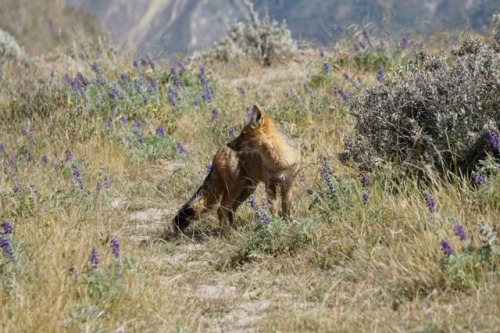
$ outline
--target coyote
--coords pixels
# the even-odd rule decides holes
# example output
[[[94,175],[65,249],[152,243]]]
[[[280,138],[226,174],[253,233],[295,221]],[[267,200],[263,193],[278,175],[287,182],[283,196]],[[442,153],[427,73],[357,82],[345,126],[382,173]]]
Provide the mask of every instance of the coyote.
[[[191,221],[197,219],[220,201],[218,216],[222,232],[228,231],[229,227],[234,227],[234,214],[237,209],[255,190],[257,186],[261,182],[265,184],[267,197],[272,216],[276,214],[275,204],[278,185],[281,189],[282,205],[282,214],[284,218],[288,219],[290,215],[290,190],[299,170],[301,155],[299,143],[291,139],[281,132],[260,106],[254,105],[251,119],[243,128],[240,135],[217,152],[213,160],[211,170],[201,186],[192,197],[179,211],[172,221],[172,232],[177,233],[188,227]]]

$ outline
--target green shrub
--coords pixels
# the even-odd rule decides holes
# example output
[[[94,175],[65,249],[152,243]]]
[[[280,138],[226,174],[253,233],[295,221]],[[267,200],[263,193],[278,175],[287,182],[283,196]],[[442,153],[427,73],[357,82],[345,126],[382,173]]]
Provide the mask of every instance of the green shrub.
[[[268,66],[277,61],[281,61],[287,59],[294,53],[297,48],[296,42],[292,39],[290,30],[286,26],[284,21],[280,26],[277,21],[271,20],[267,14],[262,21],[260,20],[258,14],[254,9],[253,4],[250,0],[243,0],[249,11],[250,17],[247,22],[237,22],[230,27],[228,36],[221,41],[211,50],[205,54],[205,58],[221,61],[227,61],[241,57],[247,57],[259,61],[263,66]]]
[[[380,86],[374,87],[352,100],[351,109],[357,121],[353,132],[346,137],[344,157],[348,156],[365,168],[373,168],[387,161],[398,163],[414,171],[425,170],[430,167],[442,171],[448,170],[466,173],[471,171],[479,160],[485,157],[487,153],[496,150],[490,139],[492,133],[498,133],[500,126],[500,115],[498,108],[500,101],[500,54],[494,45],[488,45],[477,39],[469,37],[447,57],[432,55],[424,51],[417,53],[405,71],[400,71],[398,78],[385,80]]]

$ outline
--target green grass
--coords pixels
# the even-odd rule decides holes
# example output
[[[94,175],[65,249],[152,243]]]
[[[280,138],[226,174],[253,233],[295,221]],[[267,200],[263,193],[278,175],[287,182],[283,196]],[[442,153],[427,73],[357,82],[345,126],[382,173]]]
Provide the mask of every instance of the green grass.
[[[342,52],[342,58],[327,58],[333,66],[327,74],[318,50],[307,50],[293,61],[266,69],[247,61],[205,69],[213,95],[212,101],[202,100],[207,88],[200,81],[198,65],[183,71],[165,60],[133,66],[131,58],[104,55],[77,64],[88,82],[81,90],[71,88],[77,73],[56,62],[36,67],[6,67],[0,95],[0,221],[10,221],[15,231],[5,236],[14,255],[0,252],[0,327],[3,332],[35,331],[130,332],[254,331],[427,332],[492,332],[498,329],[500,296],[497,245],[488,246],[479,229],[484,224],[498,230],[500,175],[493,157],[482,166],[488,182],[479,188],[458,177],[445,181],[434,175],[429,183],[395,177],[397,170],[383,170],[370,174],[372,184],[363,188],[357,168],[340,164],[335,155],[343,151],[342,138],[354,123],[338,90],[343,89],[351,96],[376,83],[378,59]],[[238,230],[224,237],[217,236],[218,223],[213,212],[194,224],[183,237],[163,239],[172,217],[202,182],[216,149],[232,138],[231,127],[241,128],[246,118],[246,109],[256,101],[262,104],[285,131],[302,142],[302,176],[294,188],[293,222],[273,220],[269,226],[262,226],[254,210],[244,204],[237,212]],[[386,66],[403,69],[408,54],[392,50],[385,55],[376,54]],[[462,243],[453,231],[456,220],[464,227],[469,239]],[[445,238],[456,252],[451,258],[443,255],[440,242]],[[430,213],[423,194],[429,193],[436,199],[436,213]],[[99,254],[98,269],[93,269],[89,257],[94,246]],[[113,256],[111,239],[121,242],[120,258]],[[343,77],[343,72],[361,80],[359,87]],[[170,70],[173,65],[182,82],[177,86]],[[265,195],[261,187],[255,195],[259,204]],[[95,62],[100,68],[99,75],[90,69]],[[369,193],[369,202],[363,204],[363,193]],[[158,135],[160,126],[164,129],[165,137]],[[221,117],[212,116],[216,108]],[[244,96],[236,87],[244,87]]]

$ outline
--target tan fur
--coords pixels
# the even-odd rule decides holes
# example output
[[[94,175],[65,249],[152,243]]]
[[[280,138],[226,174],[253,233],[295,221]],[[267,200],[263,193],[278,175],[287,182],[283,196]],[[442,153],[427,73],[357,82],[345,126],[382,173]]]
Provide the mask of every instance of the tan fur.
[[[290,138],[279,130],[273,121],[260,106],[254,105],[252,113],[252,118],[243,128],[239,136],[228,144],[229,147],[241,153],[245,152],[258,154],[261,161],[261,165],[256,165],[243,159],[242,166],[248,174],[250,178],[257,182],[264,182],[266,189],[268,200],[271,207],[271,212],[275,217],[275,203],[277,195],[277,190],[280,186],[282,203],[282,215],[285,219],[289,219],[290,215],[291,197],[291,188],[299,171],[301,159],[301,153],[300,144]]]

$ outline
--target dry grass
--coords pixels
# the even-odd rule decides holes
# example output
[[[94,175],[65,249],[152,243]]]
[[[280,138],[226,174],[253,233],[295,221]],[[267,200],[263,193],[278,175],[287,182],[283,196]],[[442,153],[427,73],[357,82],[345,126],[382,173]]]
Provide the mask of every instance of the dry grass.
[[[264,69],[252,63],[240,62],[234,69],[223,66],[212,68],[211,84],[215,92],[215,101],[194,106],[194,96],[200,96],[197,67],[190,75],[196,89],[184,88],[177,109],[169,105],[167,91],[172,82],[160,83],[160,92],[148,95],[149,101],[162,106],[159,112],[151,112],[145,104],[121,100],[114,106],[118,113],[111,117],[112,105],[98,105],[96,96],[78,100],[68,87],[67,98],[74,103],[52,109],[49,117],[35,115],[30,118],[15,116],[17,92],[8,89],[22,75],[43,75],[29,68],[28,72],[7,71],[4,87],[0,91],[0,139],[5,151],[0,153],[4,169],[0,171],[0,220],[8,220],[15,227],[11,239],[15,258],[0,253],[0,325],[2,332],[108,332],[182,332],[205,331],[242,332],[264,331],[407,332],[494,332],[500,325],[498,268],[477,267],[478,277],[466,287],[457,287],[439,264],[443,257],[439,240],[448,239],[458,254],[466,245],[453,235],[453,222],[458,219],[475,245],[481,245],[478,222],[498,228],[498,204],[492,199],[499,190],[498,174],[486,187],[477,189],[461,179],[445,182],[437,179],[431,187],[415,180],[395,181],[388,172],[372,175],[372,186],[363,190],[356,168],[339,164],[335,156],[342,151],[342,137],[354,123],[336,89],[356,90],[341,77],[344,71],[354,78],[360,76],[367,85],[376,84],[376,71],[361,68],[350,58],[328,75],[322,74],[323,60],[316,51],[308,51],[286,64]],[[246,116],[245,108],[250,106],[259,99],[285,130],[303,142],[303,181],[297,181],[294,199],[294,222],[289,225],[273,220],[274,229],[256,228],[260,222],[248,204],[237,212],[239,229],[226,237],[217,236],[218,224],[213,213],[196,223],[181,239],[162,238],[171,218],[202,182],[206,174],[206,167],[218,147],[231,138],[230,126],[242,127]],[[144,135],[154,133],[156,126],[176,122],[173,138],[187,148],[189,154],[171,153],[145,160],[116,133],[122,131],[120,115],[141,119]],[[110,70],[102,75],[112,81],[123,71],[136,78],[145,76],[146,67],[135,68],[125,59],[96,59]],[[330,176],[340,195],[331,196],[321,176],[321,156],[329,156]],[[430,214],[422,193],[431,193],[437,201],[437,213]],[[94,245],[100,256],[99,268],[92,269],[88,258]],[[167,62],[155,66],[155,74],[159,79],[171,71]],[[110,239],[120,240],[121,254],[117,260],[112,254]],[[72,164],[78,167],[83,177],[83,190],[74,179]],[[104,120],[115,122],[109,135],[101,135]],[[108,176],[112,187],[96,190],[96,183]],[[64,68],[57,68],[57,87],[63,87]],[[371,199],[365,206],[362,200],[363,191],[368,191]],[[213,121],[211,109],[220,109],[221,117]],[[72,150],[73,161],[65,161],[65,150]],[[74,115],[77,103],[86,114]],[[246,95],[238,94],[236,87],[245,87]],[[13,170],[12,155],[16,156],[17,170]],[[97,77],[89,70],[86,77]],[[46,154],[48,166],[41,161]],[[258,200],[264,196],[259,188]]]

